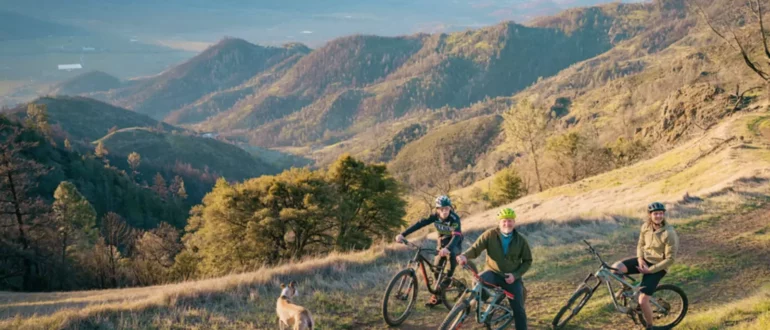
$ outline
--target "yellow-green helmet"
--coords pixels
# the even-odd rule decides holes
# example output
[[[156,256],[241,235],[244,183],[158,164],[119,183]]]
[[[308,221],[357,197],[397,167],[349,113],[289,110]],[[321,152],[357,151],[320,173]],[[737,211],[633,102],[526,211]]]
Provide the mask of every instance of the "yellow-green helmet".
[[[509,208],[504,208],[499,211],[497,215],[497,219],[499,220],[508,219],[512,219],[510,220],[516,219],[516,214],[513,209]]]

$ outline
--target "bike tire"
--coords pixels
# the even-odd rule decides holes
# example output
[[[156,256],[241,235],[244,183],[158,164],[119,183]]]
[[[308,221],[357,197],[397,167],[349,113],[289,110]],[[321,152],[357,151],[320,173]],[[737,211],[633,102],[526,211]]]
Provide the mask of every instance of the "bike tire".
[[[656,292],[665,290],[669,290],[674,292],[679,295],[682,300],[682,310],[680,314],[674,321],[670,323],[665,325],[661,325],[657,326],[653,325],[653,330],[665,330],[672,329],[682,321],[686,315],[688,310],[688,300],[687,296],[684,291],[680,288],[674,285],[670,284],[662,284],[664,285],[659,285],[653,293],[653,298]],[[647,326],[643,316],[639,316],[642,325]]]
[[[496,324],[492,325],[487,322],[489,322],[488,320],[485,324],[485,328],[488,330],[500,330],[507,329],[514,320],[515,317],[511,314],[509,318],[508,318],[501,324]],[[497,309],[487,318],[494,318],[495,314],[499,311],[503,311],[501,309]],[[507,303],[504,298],[502,303]]]
[[[552,323],[554,329],[559,329],[563,328],[570,319],[579,313],[586,303],[592,296],[592,290],[582,284],[573,294],[566,303],[560,310],[556,315]],[[571,306],[577,302],[577,304],[573,309],[572,307],[572,312],[563,319],[567,311],[569,311]]]
[[[470,312],[469,307],[469,301],[466,299],[458,302],[450,311],[440,325],[438,329],[441,330],[454,330],[459,329],[463,322]]]
[[[450,312],[453,307],[462,297],[467,288],[467,286],[463,281],[453,278],[450,285],[446,288],[442,288],[440,295],[443,304]],[[448,293],[447,288],[452,288]]]
[[[402,270],[393,277],[386,290],[382,302],[382,311],[383,317],[386,323],[391,326],[397,326],[403,323],[409,316],[414,308],[418,292],[417,279],[412,269],[407,268]],[[409,281],[408,286],[411,286],[411,290],[407,297],[408,301],[406,309],[400,317],[394,317],[389,314],[388,308],[388,304],[391,292],[398,286],[400,285],[402,279]]]

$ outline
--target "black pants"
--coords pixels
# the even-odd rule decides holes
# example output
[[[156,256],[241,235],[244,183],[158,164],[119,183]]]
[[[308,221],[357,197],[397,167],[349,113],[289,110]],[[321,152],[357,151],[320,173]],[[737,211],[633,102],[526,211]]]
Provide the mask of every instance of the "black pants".
[[[515,326],[517,330],[527,330],[527,318],[525,309],[523,303],[524,295],[523,291],[524,289],[522,280],[518,278],[511,284],[506,283],[505,278],[502,276],[489,270],[488,270],[480,274],[481,279],[487,282],[501,287],[514,295],[514,299],[508,299],[510,305],[514,315],[515,321]]]
[[[644,286],[640,291],[646,295],[651,296],[654,292],[662,278],[666,275],[667,271],[663,270],[655,273],[649,274],[643,274],[641,282],[641,286]],[[633,257],[634,258],[629,258],[622,261],[627,269],[627,274],[639,274],[640,272],[637,268],[639,265],[637,258]],[[642,260],[648,265],[648,267],[653,265],[646,260]]]

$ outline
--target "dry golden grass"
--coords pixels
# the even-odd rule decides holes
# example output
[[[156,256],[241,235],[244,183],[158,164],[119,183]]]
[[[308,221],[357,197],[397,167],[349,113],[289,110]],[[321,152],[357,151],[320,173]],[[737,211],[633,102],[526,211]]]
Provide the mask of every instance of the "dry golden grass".
[[[770,151],[767,147],[770,141],[750,131],[749,124],[768,115],[767,113],[751,113],[733,116],[701,137],[683,144],[668,152],[648,160],[569,184],[524,197],[506,206],[514,208],[523,221],[538,221],[544,219],[567,219],[583,216],[599,216],[606,214],[639,215],[649,201],[676,202],[686,193],[697,196],[713,193],[729,186],[741,178],[752,177],[770,177]],[[494,223],[493,216],[497,210],[489,210],[465,220],[464,225],[469,228],[484,227]],[[737,138],[710,153],[714,147],[733,136]],[[466,196],[470,194],[471,186],[458,191],[455,195]],[[744,137],[744,141],[739,140],[740,135]]]

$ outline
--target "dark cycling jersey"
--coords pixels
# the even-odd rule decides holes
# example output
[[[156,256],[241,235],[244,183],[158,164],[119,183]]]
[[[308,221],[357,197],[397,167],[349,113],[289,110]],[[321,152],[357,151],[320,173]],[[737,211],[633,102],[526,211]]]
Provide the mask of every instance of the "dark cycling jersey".
[[[427,218],[422,219],[406,229],[405,231],[401,233],[404,237],[428,225],[433,224],[437,229],[439,236],[439,248],[445,247],[450,250],[454,248],[460,248],[463,237],[461,230],[460,217],[451,210],[449,215],[445,221],[442,221],[437,214],[432,214]]]

